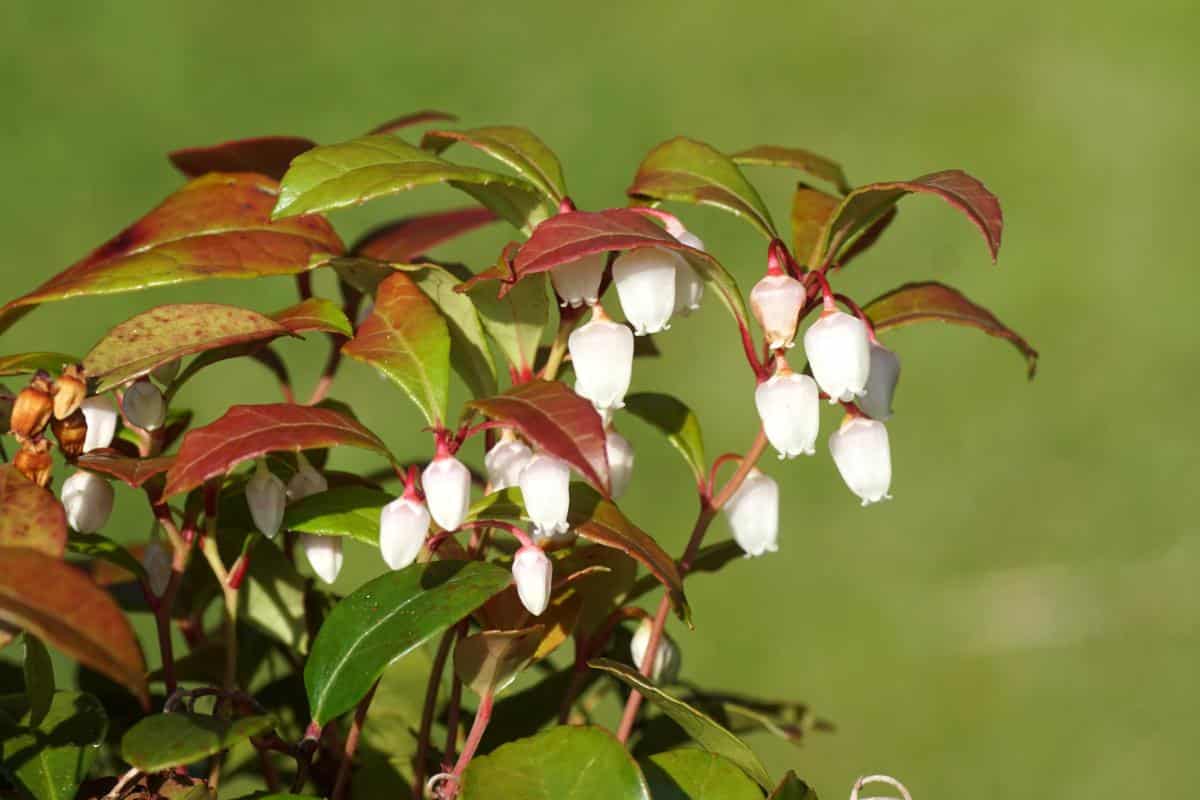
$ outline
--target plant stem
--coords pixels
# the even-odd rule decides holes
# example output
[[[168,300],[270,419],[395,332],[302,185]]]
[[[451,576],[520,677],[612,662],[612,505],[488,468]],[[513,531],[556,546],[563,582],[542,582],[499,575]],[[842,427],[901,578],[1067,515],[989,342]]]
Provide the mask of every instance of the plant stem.
[[[356,709],[353,722],[345,743],[343,758],[339,767],[331,800],[342,800],[349,781],[354,756],[357,749],[368,710],[379,684],[378,679],[359,703]]]
[[[451,791],[456,794],[461,776],[473,757],[483,737],[491,717],[494,701],[494,695],[491,691],[481,696],[472,726],[468,735],[461,755],[456,763],[452,773],[454,777],[454,787]]]
[[[450,696],[448,703],[446,744],[443,757],[446,762],[454,759],[457,747],[459,719],[461,714],[462,682],[457,673],[452,670],[452,680]],[[466,635],[468,628],[468,620],[466,618],[455,627],[455,638],[456,646]],[[479,531],[473,533],[473,538],[478,535]]]
[[[306,405],[315,405],[323,400],[327,395],[332,385],[341,362],[342,355],[341,347],[346,338],[336,334],[330,334],[330,351],[320,376]]]
[[[437,704],[437,699],[444,667],[455,632],[452,628],[444,634],[439,644],[430,673],[418,736],[418,746],[414,765],[413,800],[422,800],[425,777],[425,769],[430,743],[431,730]]]

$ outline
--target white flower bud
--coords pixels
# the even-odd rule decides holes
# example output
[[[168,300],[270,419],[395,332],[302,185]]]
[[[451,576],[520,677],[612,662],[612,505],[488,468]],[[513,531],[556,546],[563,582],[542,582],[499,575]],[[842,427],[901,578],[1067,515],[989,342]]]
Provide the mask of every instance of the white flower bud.
[[[142,553],[141,563],[146,571],[149,587],[154,596],[161,597],[166,590],[172,574],[172,558],[168,549],[158,540],[154,539],[149,542]]]
[[[770,348],[775,350],[792,347],[799,315],[806,298],[806,289],[801,282],[785,274],[768,274],[753,287],[750,293],[751,308],[763,331]]]
[[[849,401],[864,394],[870,367],[869,337],[866,325],[858,318],[840,311],[826,311],[804,334],[804,348],[818,386],[829,396],[829,402]]]
[[[383,559],[392,570],[404,569],[415,561],[427,537],[431,518],[426,506],[415,498],[401,497],[385,505],[381,510],[379,546]]]
[[[682,258],[674,252],[663,248],[646,247],[624,252],[614,260],[612,274],[623,312],[638,336],[666,330],[675,305],[675,284],[677,268]]]
[[[180,359],[174,359],[157,367],[151,371],[151,376],[154,380],[163,385],[169,385],[177,376],[180,369]]]
[[[599,409],[620,408],[631,381],[634,346],[633,334],[627,326],[611,321],[598,305],[590,321],[572,332],[568,340],[568,346],[576,376],[575,392],[590,401]]]
[[[518,485],[520,473],[532,457],[532,451],[525,443],[518,440],[510,430],[506,429],[502,438],[485,456],[485,466],[491,491],[495,492]]]
[[[532,614],[539,617],[548,606],[552,587],[553,568],[550,560],[538,546],[522,546],[514,556],[512,568],[518,594],[523,605]]]
[[[888,493],[892,474],[888,433],[884,423],[856,416],[848,416],[837,431],[832,434],[829,441],[830,451],[841,476],[851,491],[861,498],[863,506],[892,497]]]
[[[776,374],[758,386],[755,392],[755,402],[767,439],[779,453],[781,459],[794,457],[802,453],[812,455],[815,451],[815,442],[819,428],[819,394],[816,382],[810,376],[794,373],[784,365]]]
[[[136,381],[125,390],[122,402],[124,414],[131,424],[146,431],[154,431],[162,426],[166,415],[166,403],[161,391],[148,380],[143,378]]]
[[[87,428],[83,453],[111,446],[117,426],[118,413],[112,398],[108,395],[98,395],[86,398],[82,401],[80,407],[84,415]]]
[[[248,507],[256,527],[267,538],[275,538],[282,522],[287,498],[287,492],[283,482],[268,469],[264,461],[259,460],[255,472],[246,484],[245,495]]]
[[[724,508],[736,542],[745,552],[747,557],[753,557],[776,551],[779,525],[779,486],[774,480],[755,468],[751,470],[742,484],[726,504]]]
[[[632,444],[624,437],[614,430],[608,429],[606,436],[606,453],[609,466],[610,485],[612,497],[617,500],[625,493],[631,481],[633,472],[635,455]]]
[[[569,528],[567,517],[569,509],[569,491],[570,469],[566,463],[556,457],[543,453],[537,453],[529,462],[520,475],[519,482],[527,514],[534,524],[536,533],[547,537],[566,532]]]
[[[114,500],[114,490],[108,482],[91,472],[79,470],[65,480],[61,489],[61,497],[69,526],[79,533],[88,534],[97,532],[106,524],[112,512]]]
[[[297,453],[298,470],[290,479],[286,488],[287,501],[294,502],[306,497],[328,491],[328,482],[324,476],[314,468],[302,453]]]
[[[590,305],[598,301],[600,286],[607,260],[607,253],[595,253],[571,262],[555,266],[550,270],[551,281],[555,290],[562,299],[564,305],[578,307],[586,303]]]
[[[704,283],[700,276],[687,260],[680,255],[680,259],[677,267],[675,285],[675,300],[674,313],[686,316],[700,307],[704,291]],[[683,244],[698,250],[704,251],[704,244],[700,238],[687,231],[683,231],[676,236],[677,240]]]
[[[650,675],[652,681],[659,684],[670,684],[675,682],[678,676],[681,660],[677,645],[667,633],[663,630],[656,652]],[[653,625],[651,619],[643,619],[631,640],[631,654],[634,667],[640,670],[646,654],[651,636]]]
[[[892,401],[900,373],[900,362],[896,353],[875,342],[870,342],[870,365],[865,395],[858,400],[858,406],[871,418],[882,421],[888,420],[892,415]]]
[[[336,579],[342,568],[344,561],[343,549],[341,537],[337,536],[324,536],[306,533],[300,535],[300,542],[309,563],[315,574],[325,583],[332,584]]]
[[[471,478],[469,469],[453,456],[445,455],[435,458],[425,469],[422,474],[422,483],[425,493],[429,511],[434,521],[443,529],[448,531],[457,529],[465,519],[469,510]]]

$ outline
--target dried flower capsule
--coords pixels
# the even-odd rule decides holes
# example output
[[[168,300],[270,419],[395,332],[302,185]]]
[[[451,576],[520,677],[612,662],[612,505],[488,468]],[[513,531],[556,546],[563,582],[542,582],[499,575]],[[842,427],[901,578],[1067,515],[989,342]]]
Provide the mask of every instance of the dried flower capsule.
[[[527,514],[534,524],[536,535],[551,536],[565,532],[570,528],[567,519],[570,498],[569,491],[570,470],[567,464],[556,457],[543,453],[535,454],[520,475],[519,483]]]
[[[265,461],[259,460],[254,474],[246,484],[245,495],[248,507],[256,527],[266,538],[274,538],[280,529],[287,499],[287,492],[283,482],[267,468]]]
[[[75,412],[86,395],[86,384],[81,366],[69,364],[55,381],[53,385],[53,414],[55,419],[63,420]]]
[[[675,306],[675,284],[677,268],[682,258],[674,252],[663,248],[648,247],[624,252],[614,260],[612,274],[622,308],[636,335],[645,335],[667,329],[671,314]]]
[[[519,598],[526,609],[535,616],[541,615],[548,606],[552,587],[553,567],[551,561],[538,546],[522,546],[515,555],[512,566],[512,570]]]
[[[303,454],[298,452],[297,457],[298,470],[290,479],[286,488],[286,497],[289,502],[294,502],[309,496],[328,491],[328,482],[324,476],[313,467]]]
[[[815,451],[815,442],[819,427],[819,394],[816,382],[807,375],[793,373],[782,359],[775,374],[756,388],[755,402],[767,439],[779,453],[781,458],[792,458],[802,453],[812,455]]]
[[[172,558],[170,552],[157,538],[149,542],[143,552],[141,562],[147,574],[147,579],[151,593],[157,597],[161,597],[168,587],[172,572]]]
[[[634,338],[629,328],[608,318],[601,306],[597,305],[589,322],[572,332],[568,340],[568,346],[576,376],[575,392],[590,401],[599,409],[620,408],[631,381],[634,346]]]
[[[651,680],[658,684],[670,684],[675,682],[678,677],[681,660],[678,647],[671,637],[663,630],[655,655],[650,675]],[[653,625],[651,619],[643,618],[631,640],[631,653],[633,665],[640,670],[647,652]]]
[[[609,466],[609,473],[611,494],[614,499],[618,499],[625,494],[631,481],[633,473],[635,456],[632,444],[618,432],[610,428],[606,434],[606,453]]]
[[[76,472],[64,481],[60,494],[69,526],[80,533],[88,534],[97,532],[106,524],[112,512],[114,500],[114,492],[112,487],[107,481],[91,472],[81,470]]]
[[[42,436],[35,439],[26,439],[21,442],[20,448],[13,459],[13,465],[27,478],[43,488],[47,486],[50,480],[53,463],[50,452],[50,442]]]
[[[850,490],[862,499],[862,506],[890,498],[889,491],[892,474],[889,439],[886,427],[882,422],[858,416],[846,416],[838,430],[831,435],[829,442],[830,450],[839,472]]]
[[[40,372],[16,397],[11,415],[10,427],[18,439],[34,438],[42,434],[52,415],[53,407],[50,381]]]
[[[125,416],[132,425],[147,431],[154,431],[161,427],[166,418],[166,403],[161,391],[148,380],[143,378],[136,381],[126,389],[122,399],[122,408]]]
[[[517,439],[512,430],[506,428],[503,433],[501,439],[485,456],[485,466],[491,491],[495,492],[518,485],[520,473],[532,457],[532,451],[525,443]]]
[[[456,458],[448,454],[437,455],[422,473],[422,482],[429,511],[434,521],[444,530],[456,530],[466,518],[469,509],[471,477],[468,469]]]
[[[864,394],[870,367],[870,353],[867,325],[856,317],[837,310],[828,310],[805,332],[804,345],[817,385],[829,396],[829,402],[849,401]]]
[[[584,304],[595,304],[599,297],[599,290],[607,260],[607,253],[595,253],[565,264],[556,265],[550,272],[552,285],[562,300],[564,306],[578,307]]]
[[[52,431],[59,444],[60,449],[66,458],[72,461],[84,452],[85,445],[88,432],[86,417],[80,408],[76,408],[72,414],[63,419],[55,418],[51,420],[50,425]]]
[[[741,485],[725,505],[724,509],[736,542],[745,552],[747,557],[753,557],[776,551],[779,525],[779,486],[774,480],[756,468],[751,470]]]
[[[110,446],[113,440],[117,426],[118,414],[114,403],[109,395],[97,395],[85,399],[81,402],[80,409],[85,416],[87,428],[84,449],[85,453]]]
[[[384,506],[381,511],[379,545],[382,557],[392,570],[404,569],[415,561],[427,537],[431,516],[424,503],[415,497],[415,493],[411,497],[407,495],[396,499]]]
[[[675,274],[675,294],[674,313],[686,316],[700,307],[704,291],[704,282],[696,271],[681,253]],[[679,242],[695,249],[703,251],[705,246],[701,239],[688,231],[683,231],[675,236]]]
[[[779,271],[770,272],[753,287],[750,293],[751,309],[763,331],[770,349],[777,350],[792,347],[800,314],[806,298],[806,290],[801,282]]]
[[[866,393],[857,402],[861,410],[873,419],[887,421],[892,415],[892,402],[900,373],[900,362],[896,353],[876,342],[870,342],[870,364],[868,378],[865,389]]]
[[[344,560],[341,536],[324,536],[304,533],[300,535],[299,540],[306,557],[315,574],[325,583],[332,584],[337,578],[342,568]]]

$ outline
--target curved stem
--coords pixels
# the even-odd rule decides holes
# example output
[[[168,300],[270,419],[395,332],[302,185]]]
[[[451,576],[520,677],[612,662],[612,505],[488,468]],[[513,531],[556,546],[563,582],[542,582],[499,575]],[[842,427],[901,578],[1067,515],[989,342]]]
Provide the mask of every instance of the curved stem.
[[[422,798],[432,725],[436,710],[438,693],[444,668],[454,636],[454,629],[444,633],[434,658],[427,687],[418,737],[418,746],[414,766],[413,795],[414,800],[422,800]]]
[[[377,679],[368,692],[357,705],[353,722],[345,743],[342,760],[337,773],[334,789],[331,796],[331,800],[342,800],[348,785],[354,757],[361,736],[362,730],[368,710],[379,684]]]
[[[481,741],[490,720],[494,703],[494,695],[491,691],[481,696],[477,711],[461,755],[457,761],[452,773],[454,780],[449,793],[451,797],[456,794],[461,776],[473,757]]]

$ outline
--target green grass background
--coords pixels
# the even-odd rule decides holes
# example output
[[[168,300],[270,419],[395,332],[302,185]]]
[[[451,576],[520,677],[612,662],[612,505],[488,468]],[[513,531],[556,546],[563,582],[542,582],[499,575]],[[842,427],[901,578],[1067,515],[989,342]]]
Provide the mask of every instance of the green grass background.
[[[977,174],[1002,200],[1007,220],[999,267],[991,266],[975,229],[935,199],[909,199],[890,235],[843,277],[841,287],[863,300],[910,279],[944,279],[991,308],[1043,351],[1041,375],[1030,385],[1010,347],[969,330],[925,326],[894,336],[905,370],[892,424],[895,501],[863,510],[840,482],[827,455],[765,465],[784,487],[781,552],[693,581],[695,632],[672,628],[685,653],[685,677],[698,683],[806,700],[839,727],[798,750],[764,737],[753,741],[775,773],[794,767],[828,798],[843,794],[857,774],[884,770],[904,779],[917,797],[1168,795],[1196,782],[1197,669],[1196,398],[1198,338],[1189,320],[1200,284],[1195,259],[1200,24],[1190,3],[1016,2],[720,3],[685,3],[167,3],[9,2],[0,7],[0,157],[5,213],[0,216],[0,284],[6,298],[26,291],[118,231],[181,183],[162,155],[170,149],[248,135],[286,133],[336,142],[399,113],[430,107],[456,112],[465,124],[524,123],[561,154],[573,196],[584,209],[618,204],[641,155],[664,138],[685,133],[729,150],[763,142],[804,146],[840,159],[854,182],[908,177],[955,166]],[[725,312],[713,303],[658,339],[664,358],[638,364],[634,388],[675,391],[700,413],[711,453],[743,448],[755,432],[751,383]],[[0,338],[0,353],[49,348],[83,353],[112,325],[153,303],[203,298],[273,310],[293,301],[289,281],[223,283],[57,304],[39,310]],[[624,507],[674,553],[682,547],[695,507],[685,468],[649,430],[630,419],[620,424],[638,448],[638,479]],[[417,415],[398,391],[351,364],[335,388],[405,458],[429,450]],[[229,403],[274,400],[274,390],[252,364],[228,363],[192,384],[179,400],[208,421]],[[751,229],[717,212],[683,209],[683,215],[748,289],[762,268],[763,245]],[[348,236],[376,220],[462,201],[436,188],[333,217]],[[482,266],[508,235],[498,227],[446,252]],[[144,539],[149,523],[128,491],[108,533]],[[753,171],[782,222],[794,175]],[[317,341],[286,347],[306,388],[325,352]],[[373,553],[351,551],[355,574],[378,569]],[[338,454],[341,466],[366,466],[369,460]]]

